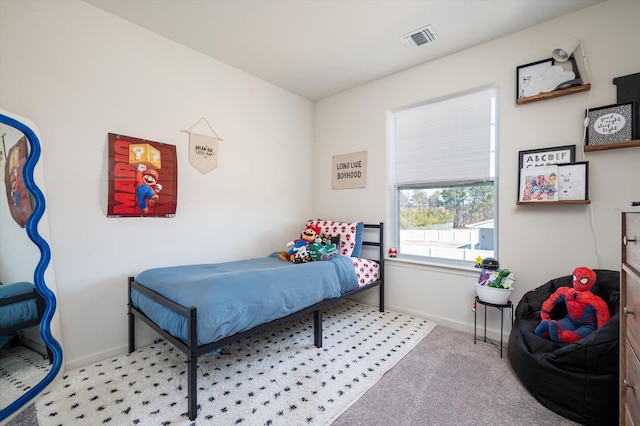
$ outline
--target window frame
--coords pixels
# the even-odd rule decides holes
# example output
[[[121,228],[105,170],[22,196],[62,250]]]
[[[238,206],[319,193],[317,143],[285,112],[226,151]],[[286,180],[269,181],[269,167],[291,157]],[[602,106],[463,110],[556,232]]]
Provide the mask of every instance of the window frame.
[[[402,253],[400,249],[401,220],[400,207],[400,194],[403,189],[438,189],[456,187],[464,187],[493,181],[493,218],[494,222],[493,235],[494,242],[493,257],[499,259],[499,148],[499,113],[499,91],[496,85],[465,92],[458,93],[448,96],[402,107],[390,112],[388,116],[391,160],[391,171],[390,176],[392,196],[392,236],[393,246],[399,250],[396,259],[413,263],[418,263],[427,265],[461,269],[475,268],[476,261],[463,260],[441,257],[427,256]],[[493,176],[488,181],[472,180],[425,182],[408,185],[399,185],[395,182],[396,148],[396,113],[409,109],[440,102],[482,91],[492,91],[492,114],[490,151]]]

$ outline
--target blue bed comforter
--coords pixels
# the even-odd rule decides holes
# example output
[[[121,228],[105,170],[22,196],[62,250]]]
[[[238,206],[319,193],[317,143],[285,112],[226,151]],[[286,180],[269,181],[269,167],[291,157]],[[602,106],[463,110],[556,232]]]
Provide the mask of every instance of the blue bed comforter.
[[[268,257],[231,262],[158,268],[142,272],[135,279],[138,283],[186,307],[195,306],[197,310],[198,332],[198,345],[210,343],[295,312],[328,298],[334,298],[357,287],[357,279],[352,260],[343,256],[336,256],[326,261],[297,264],[281,261],[275,253]],[[132,289],[131,303],[162,328],[183,341],[187,339],[187,323],[184,318]]]
[[[33,320],[39,317],[36,300],[32,299],[1,306],[0,307],[0,329],[6,328]],[[24,282],[17,282],[15,283],[0,285],[0,300],[33,292],[35,287],[32,283]],[[0,336],[0,347],[4,346],[16,333],[13,334]]]

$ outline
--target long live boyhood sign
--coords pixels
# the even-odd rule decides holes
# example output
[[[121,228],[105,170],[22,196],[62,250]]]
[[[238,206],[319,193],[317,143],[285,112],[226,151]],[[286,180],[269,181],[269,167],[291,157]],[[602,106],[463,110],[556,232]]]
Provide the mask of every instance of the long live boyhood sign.
[[[366,185],[367,151],[358,152],[333,156],[332,177],[332,189],[343,189],[364,188]]]

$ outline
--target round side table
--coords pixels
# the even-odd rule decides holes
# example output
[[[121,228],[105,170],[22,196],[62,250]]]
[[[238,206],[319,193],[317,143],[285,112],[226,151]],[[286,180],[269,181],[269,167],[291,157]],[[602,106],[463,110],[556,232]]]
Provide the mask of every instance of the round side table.
[[[475,297],[474,320],[474,344],[476,344],[477,336],[476,332],[477,326],[477,304],[484,305],[484,336],[483,341],[490,343],[495,346],[498,347],[492,340],[487,338],[486,332],[487,326],[486,327],[487,319],[487,307],[492,307],[498,309],[500,312],[501,320],[500,339],[500,343],[499,347],[500,351],[500,357],[503,358],[503,338],[504,316],[504,309],[511,309],[511,321],[513,325],[513,304],[510,300],[505,304],[495,304],[487,302],[480,300],[478,296]]]

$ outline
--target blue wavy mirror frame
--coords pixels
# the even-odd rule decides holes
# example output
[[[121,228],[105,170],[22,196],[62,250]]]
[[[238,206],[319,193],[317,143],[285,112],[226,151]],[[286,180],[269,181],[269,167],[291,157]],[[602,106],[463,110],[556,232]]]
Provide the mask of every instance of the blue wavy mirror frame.
[[[45,309],[39,327],[40,336],[52,355],[52,365],[50,370],[43,380],[35,385],[10,404],[0,411],[0,421],[5,419],[25,405],[49,385],[57,375],[61,368],[62,362],[62,350],[59,343],[53,336],[51,330],[51,322],[56,309],[56,298],[52,291],[47,287],[44,276],[51,258],[50,247],[44,238],[39,234],[38,225],[45,211],[45,197],[35,182],[34,171],[41,153],[41,147],[40,142],[34,130],[28,125],[0,112],[0,122],[13,127],[23,132],[29,143],[30,152],[23,169],[23,178],[27,189],[33,198],[34,202],[33,212],[28,218],[25,226],[28,237],[39,248],[40,258],[35,268],[34,275],[34,283],[36,290],[45,300]]]

